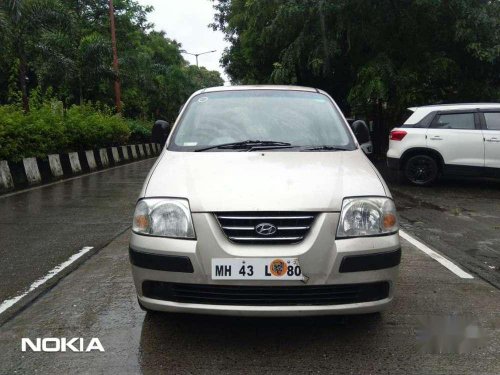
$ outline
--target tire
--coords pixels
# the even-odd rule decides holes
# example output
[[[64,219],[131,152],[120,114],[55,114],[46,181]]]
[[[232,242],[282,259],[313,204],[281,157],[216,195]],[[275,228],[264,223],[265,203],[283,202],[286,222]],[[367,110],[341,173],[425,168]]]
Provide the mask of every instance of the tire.
[[[428,186],[434,183],[438,177],[439,171],[439,167],[437,162],[432,156],[426,155],[416,155],[409,158],[406,162],[404,166],[404,175],[407,180],[412,184],[419,186]]]

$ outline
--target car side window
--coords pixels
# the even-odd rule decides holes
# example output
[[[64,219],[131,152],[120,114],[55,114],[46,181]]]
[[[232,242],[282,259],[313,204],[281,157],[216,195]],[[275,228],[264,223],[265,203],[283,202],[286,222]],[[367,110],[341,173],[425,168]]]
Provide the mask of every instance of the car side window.
[[[447,129],[475,129],[474,113],[457,113],[453,114],[442,114],[438,115],[431,125],[432,128]]]
[[[486,128],[489,130],[500,130],[500,112],[486,112],[485,111],[484,116],[486,123]]]

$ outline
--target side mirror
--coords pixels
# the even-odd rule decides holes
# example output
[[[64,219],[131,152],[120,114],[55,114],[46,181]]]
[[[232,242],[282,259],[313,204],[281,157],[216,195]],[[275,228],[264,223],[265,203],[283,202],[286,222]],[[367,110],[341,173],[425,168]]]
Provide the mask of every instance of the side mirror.
[[[171,129],[171,128],[168,122],[163,120],[157,120],[154,124],[154,125],[152,129],[152,142],[160,144],[163,147],[165,144]]]
[[[370,140],[370,136],[369,129],[365,122],[361,120],[357,120],[352,123],[351,127],[355,136],[359,143],[359,144],[363,144],[369,142]]]

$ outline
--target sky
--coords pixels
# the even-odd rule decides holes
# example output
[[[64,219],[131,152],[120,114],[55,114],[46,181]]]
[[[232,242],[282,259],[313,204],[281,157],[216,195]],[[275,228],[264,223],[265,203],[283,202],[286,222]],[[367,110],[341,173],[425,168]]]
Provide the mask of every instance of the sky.
[[[159,31],[165,31],[168,38],[174,39],[182,44],[182,48],[188,52],[195,53],[200,53],[213,50],[217,52],[199,56],[199,65],[205,67],[210,70],[217,70],[221,72],[225,81],[229,81],[219,63],[223,50],[228,44],[224,39],[224,35],[219,31],[214,31],[207,25],[213,22],[213,18],[215,11],[212,6],[212,1],[208,0],[137,0],[142,5],[153,5],[154,11],[149,14],[148,20],[155,24],[155,29]],[[192,64],[196,64],[195,57],[187,54],[183,54],[184,58]]]

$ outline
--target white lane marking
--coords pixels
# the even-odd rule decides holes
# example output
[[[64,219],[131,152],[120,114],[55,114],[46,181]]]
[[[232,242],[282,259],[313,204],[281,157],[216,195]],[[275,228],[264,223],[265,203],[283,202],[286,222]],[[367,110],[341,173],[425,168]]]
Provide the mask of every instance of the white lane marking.
[[[7,300],[3,301],[0,306],[0,315],[9,308],[14,305],[29,293],[33,291],[37,288],[42,285],[50,279],[66,268],[93,248],[94,247],[83,247],[78,253],[74,254],[67,260],[59,265],[55,267],[51,270],[43,277],[39,279],[32,283],[28,290],[23,293],[22,294]]]
[[[474,277],[468,273],[464,271],[452,262],[438,253],[431,249],[427,246],[404,231],[400,229],[399,233],[402,238],[409,242],[423,252],[440,263],[442,265],[461,278],[468,279],[473,279]]]

